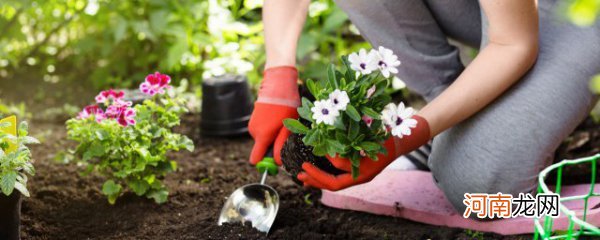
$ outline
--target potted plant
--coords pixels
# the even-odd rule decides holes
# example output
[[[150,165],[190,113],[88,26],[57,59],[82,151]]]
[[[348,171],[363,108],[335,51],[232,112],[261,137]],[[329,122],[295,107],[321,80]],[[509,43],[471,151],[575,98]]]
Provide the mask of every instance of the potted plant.
[[[96,104],[85,107],[78,117],[71,119],[67,121],[68,138],[78,143],[77,148],[69,152],[74,155],[78,164],[85,167],[84,174],[96,172],[107,178],[102,187],[102,193],[107,196],[109,203],[114,204],[117,198],[129,189],[137,195],[153,199],[158,203],[166,202],[168,195],[168,191],[162,180],[167,173],[175,171],[177,166],[176,162],[167,157],[167,152],[185,149],[192,152],[194,148],[193,142],[187,137],[178,133],[174,133],[172,129],[180,124],[180,115],[187,112],[183,100],[169,93],[170,85],[170,77],[158,72],[147,76],[145,80],[140,86],[140,91],[152,98],[132,107],[132,102],[123,100],[123,95],[118,91],[109,90],[101,92],[96,98]]]
[[[20,223],[21,195],[28,197],[30,196],[27,186],[28,175],[30,176],[34,174],[34,168],[31,162],[31,153],[27,145],[40,143],[37,139],[28,136],[28,126],[26,122],[22,122],[16,128],[16,117],[13,116],[0,121],[0,223],[0,239],[20,239]]]
[[[342,56],[343,69],[338,70],[333,64],[328,67],[327,81],[306,81],[306,86],[312,98],[303,97],[301,105],[298,109],[300,119],[284,119],[284,125],[292,132],[283,147],[281,154],[283,166],[294,178],[301,171],[303,162],[307,161],[327,172],[336,175],[343,172],[337,169],[325,158],[326,154],[333,156],[338,155],[352,162],[352,177],[358,176],[358,169],[361,158],[368,157],[376,161],[378,153],[387,154],[382,144],[390,135],[402,135],[397,127],[389,131],[391,126],[386,117],[386,111],[390,111],[398,107],[390,102],[391,98],[386,89],[393,78],[392,73],[397,73],[396,67],[400,65],[397,57],[391,50],[381,47],[377,50],[366,51],[362,49],[357,53],[353,53],[348,56]],[[402,102],[399,107],[404,108]]]

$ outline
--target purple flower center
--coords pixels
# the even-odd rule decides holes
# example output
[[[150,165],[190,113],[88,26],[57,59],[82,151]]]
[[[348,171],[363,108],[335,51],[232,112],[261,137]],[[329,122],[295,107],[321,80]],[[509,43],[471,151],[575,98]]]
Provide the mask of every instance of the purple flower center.
[[[335,99],[334,97],[333,102],[334,104],[338,104],[339,102],[336,97]]]
[[[402,118],[398,117],[395,122],[396,125],[398,126],[402,124],[403,120]]]
[[[366,64],[365,63],[361,63],[360,66],[361,69],[366,69]]]
[[[387,67],[387,64],[383,61],[379,61],[378,65],[381,67]]]
[[[321,113],[322,111],[322,114],[327,115],[329,114],[329,110],[327,109],[322,109]]]

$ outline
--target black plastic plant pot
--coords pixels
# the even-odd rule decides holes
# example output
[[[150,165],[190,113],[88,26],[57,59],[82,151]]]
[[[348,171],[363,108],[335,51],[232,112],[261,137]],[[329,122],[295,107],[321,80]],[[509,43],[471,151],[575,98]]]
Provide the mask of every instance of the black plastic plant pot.
[[[132,105],[136,105],[141,104],[146,100],[151,98],[152,97],[143,93],[138,89],[120,89],[116,91],[123,91],[124,95],[123,100],[132,102]]]
[[[14,191],[11,195],[7,196],[0,192],[0,239],[5,240],[16,240],[20,239],[20,226],[21,204],[21,195],[18,191]]]
[[[248,122],[253,109],[253,98],[246,77],[237,75],[225,75],[205,80],[202,84],[202,103],[200,127],[202,134],[208,136],[221,136],[219,137],[242,135],[248,133]]]
[[[281,158],[284,168],[291,176],[295,183],[302,185],[302,184],[297,178],[298,173],[302,172],[302,165],[305,161],[311,163],[322,170],[331,174],[336,175],[344,173],[344,171],[335,168],[327,158],[316,156],[312,153],[313,148],[304,144],[302,140],[303,135],[295,134],[291,134],[286,141],[281,151]]]

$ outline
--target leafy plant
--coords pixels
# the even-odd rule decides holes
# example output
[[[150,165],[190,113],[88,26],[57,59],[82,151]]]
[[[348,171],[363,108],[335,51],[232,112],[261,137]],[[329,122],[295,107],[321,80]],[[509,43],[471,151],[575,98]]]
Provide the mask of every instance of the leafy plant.
[[[368,53],[363,49],[346,57],[342,57],[344,68],[340,71],[330,63],[327,72],[327,81],[316,81],[308,80],[305,84],[316,100],[312,102],[306,98],[302,98],[302,105],[297,109],[302,121],[294,119],[284,119],[284,125],[291,131],[305,136],[302,139],[305,144],[313,147],[313,153],[317,156],[333,156],[337,154],[352,161],[352,174],[356,178],[361,158],[368,157],[376,161],[378,153],[386,153],[386,149],[381,145],[389,136],[386,126],[390,128],[393,135],[402,136],[407,135],[406,128],[415,127],[410,126],[414,120],[410,118],[414,112],[409,107],[407,114],[400,118],[396,113],[405,111],[403,104],[399,108],[390,103],[391,99],[390,95],[385,91],[393,77],[391,73],[397,72],[396,68],[400,63],[395,55],[388,49],[381,47],[378,51],[372,50]]]
[[[38,140],[32,137],[28,136],[28,123],[23,121],[19,124],[16,136],[12,134],[0,131],[0,186],[2,193],[7,196],[11,195],[14,189],[16,189],[22,194],[28,197],[30,196],[29,192],[27,188],[28,175],[34,175],[35,173],[34,167],[31,162],[31,153],[27,145],[32,144],[39,144]],[[0,129],[11,127],[11,122],[0,123]]]
[[[177,167],[176,161],[168,159],[167,153],[171,151],[178,151],[182,149],[193,151],[194,147],[193,143],[188,137],[173,132],[172,129],[180,124],[180,115],[187,111],[182,100],[168,93],[170,77],[157,73],[148,76],[139,88],[153,98],[133,107],[129,107],[131,103],[122,100],[122,93],[110,90],[102,92],[96,97],[97,103],[106,106],[106,112],[97,105],[92,105],[85,108],[78,117],[67,121],[68,138],[79,143],[77,147],[73,152],[77,157],[77,162],[85,166],[84,175],[95,171],[107,178],[102,187],[102,193],[108,197],[108,201],[113,204],[122,193],[129,189],[139,196],[145,196],[160,204],[167,201],[168,191],[162,180],[167,173],[175,171]]]

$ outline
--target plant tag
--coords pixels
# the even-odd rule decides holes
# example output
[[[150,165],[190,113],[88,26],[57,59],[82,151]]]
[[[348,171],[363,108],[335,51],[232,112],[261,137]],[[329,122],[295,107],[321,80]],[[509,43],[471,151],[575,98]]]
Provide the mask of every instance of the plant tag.
[[[17,136],[17,120],[16,116],[10,116],[8,117],[0,120],[0,124],[7,122],[11,125],[7,127],[0,127],[0,132],[3,132],[10,135]],[[17,150],[17,144],[13,142],[9,142],[8,145],[9,143],[7,150],[4,152],[9,153],[13,152]]]

